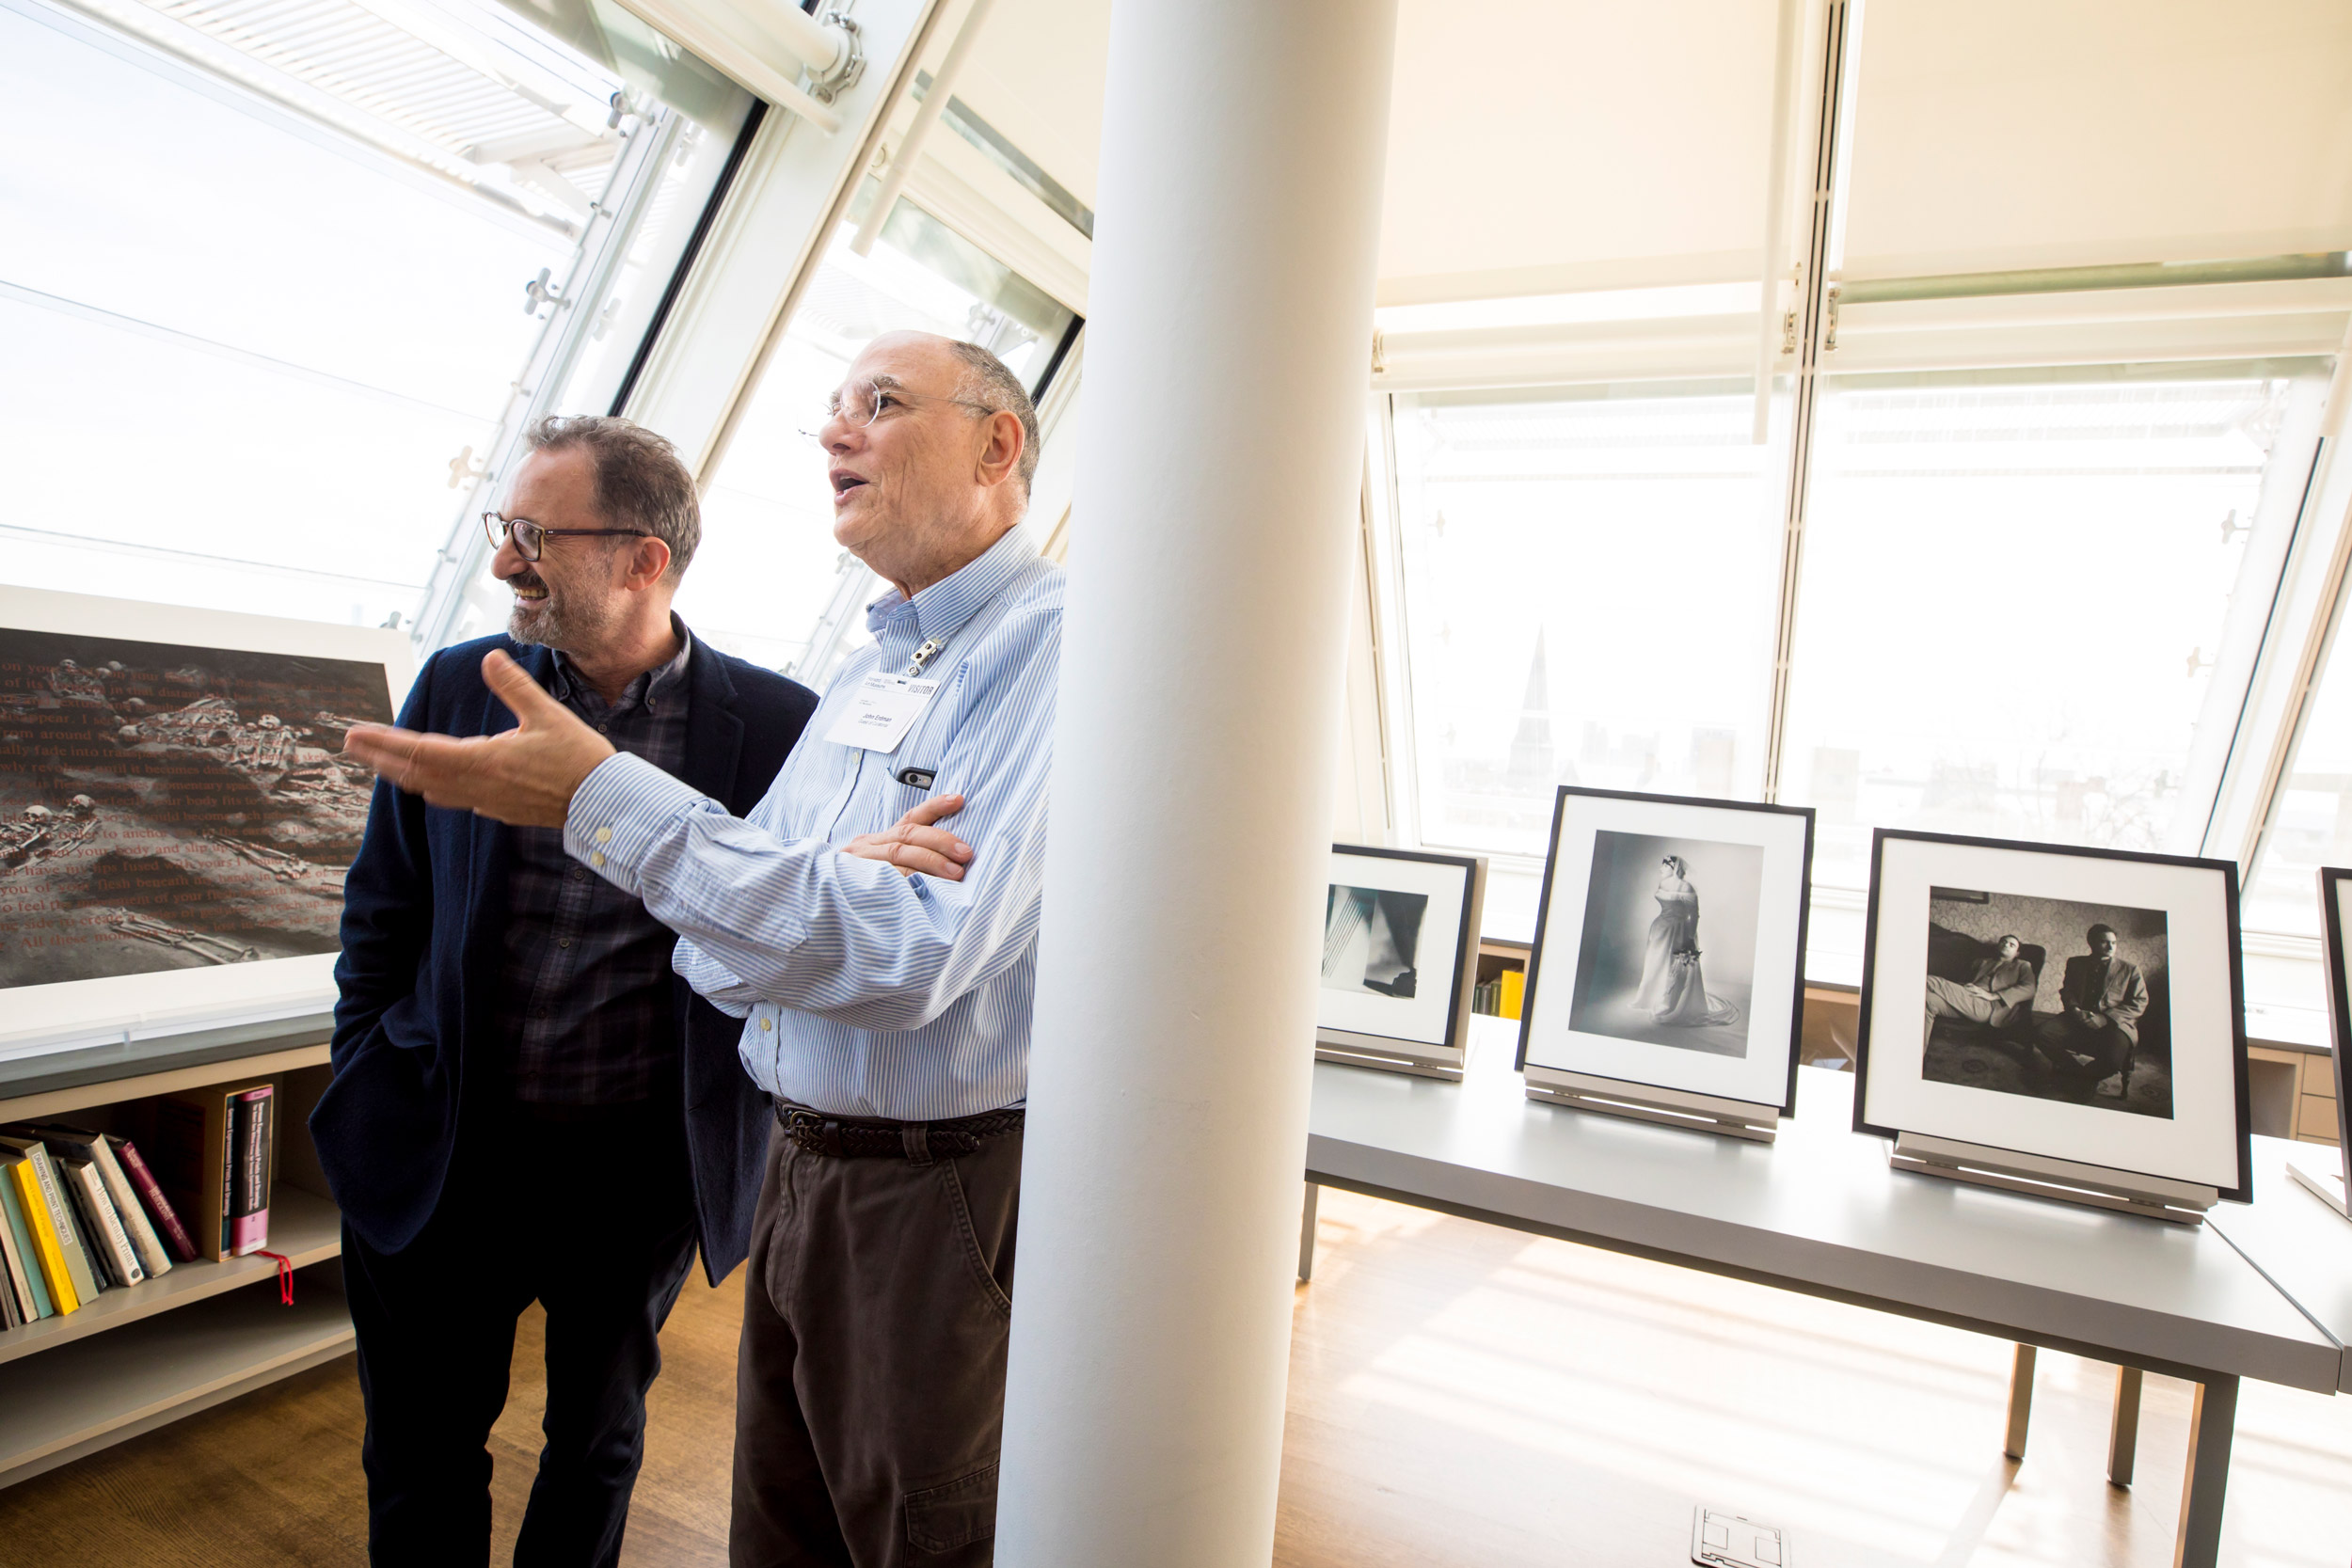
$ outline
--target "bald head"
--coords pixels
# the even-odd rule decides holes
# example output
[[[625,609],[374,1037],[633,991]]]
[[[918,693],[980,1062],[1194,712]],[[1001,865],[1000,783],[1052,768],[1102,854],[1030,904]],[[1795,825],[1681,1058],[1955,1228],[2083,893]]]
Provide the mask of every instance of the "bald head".
[[[989,351],[932,334],[899,331],[876,338],[857,357],[818,437],[827,452],[836,540],[910,596],[976,559],[1021,519],[1036,458],[1036,420],[1025,388]]]

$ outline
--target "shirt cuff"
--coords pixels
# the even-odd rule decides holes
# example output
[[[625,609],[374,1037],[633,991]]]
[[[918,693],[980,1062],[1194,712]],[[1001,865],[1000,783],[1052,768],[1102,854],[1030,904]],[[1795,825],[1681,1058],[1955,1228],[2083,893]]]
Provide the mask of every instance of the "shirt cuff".
[[[708,798],[643,758],[619,752],[597,766],[578,787],[569,807],[564,832],[564,850],[628,894],[640,894],[638,877],[652,847],[677,820],[702,810]]]

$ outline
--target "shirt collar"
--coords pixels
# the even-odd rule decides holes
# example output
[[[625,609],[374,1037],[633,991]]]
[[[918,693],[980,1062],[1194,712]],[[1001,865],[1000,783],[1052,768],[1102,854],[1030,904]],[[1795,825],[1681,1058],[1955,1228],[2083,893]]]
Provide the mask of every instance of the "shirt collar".
[[[1040,553],[1024,527],[1016,525],[976,559],[944,579],[919,592],[910,601],[895,589],[866,606],[866,628],[878,637],[911,613],[914,632],[924,638],[945,641],[960,629]]]
[[[693,649],[691,633],[675,612],[671,613],[671,626],[680,644],[677,652],[670,660],[632,679],[616,706],[627,706],[643,700],[650,705],[658,700],[667,700],[673,689],[684,682]],[[593,692],[593,688],[578,674],[577,668],[562,650],[552,650],[556,675],[553,691],[560,701],[569,701],[573,691]]]

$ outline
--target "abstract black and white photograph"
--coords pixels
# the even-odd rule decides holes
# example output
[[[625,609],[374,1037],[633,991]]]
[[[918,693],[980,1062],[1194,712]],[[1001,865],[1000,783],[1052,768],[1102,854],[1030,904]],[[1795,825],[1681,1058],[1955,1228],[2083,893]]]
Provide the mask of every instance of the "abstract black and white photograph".
[[[1457,1068],[1467,1034],[1486,863],[1480,858],[1335,844],[1325,898],[1317,1027],[1319,1046],[1359,1050],[1372,1047]]]
[[[1879,829],[1874,832],[1856,1046],[1855,1129],[1888,1138],[1906,1133],[2208,1186],[2226,1197],[2249,1191],[2250,1134],[2235,863],[2222,860]]]
[[[393,715],[385,663],[0,626],[0,986],[18,988],[331,953],[336,947],[343,876],[360,843],[374,775],[342,755],[343,733],[359,721],[389,721]]]
[[[1935,886],[1929,888],[1924,1075],[1932,1081],[2169,1118],[2171,1113],[2169,982],[2165,911]]]
[[[1756,942],[1762,889],[1763,850],[1756,845],[1599,831],[1595,839],[1570,1018],[1572,1029],[1721,1055],[1745,1056],[1754,987]]]
[[[1327,888],[1321,984],[1327,990],[1405,999],[1415,997],[1419,984],[1418,958],[1421,932],[1430,901],[1424,893],[1334,884]]]
[[[1547,1072],[1714,1098],[1783,1114],[1793,1111],[1813,826],[1810,809],[1563,785],[1557,790],[1552,833],[1522,1010],[1519,1067],[1536,1083]]]

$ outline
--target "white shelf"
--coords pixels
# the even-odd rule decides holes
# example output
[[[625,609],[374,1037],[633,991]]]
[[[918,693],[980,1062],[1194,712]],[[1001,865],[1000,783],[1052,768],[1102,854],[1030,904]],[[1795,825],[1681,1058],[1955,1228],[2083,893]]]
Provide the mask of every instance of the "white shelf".
[[[202,1259],[176,1264],[167,1275],[128,1288],[109,1290],[72,1313],[56,1316],[0,1332],[0,1365],[199,1302],[275,1275],[278,1265],[272,1259],[250,1255],[217,1262]],[[341,1226],[339,1212],[327,1198],[281,1183],[272,1193],[270,1234],[271,1250],[286,1254],[297,1268],[340,1256]]]
[[[154,1315],[0,1370],[0,1486],[15,1483],[118,1442],[334,1358],[350,1350],[354,1335],[343,1296],[320,1279],[298,1280],[294,1306],[283,1306],[275,1288],[258,1281],[180,1310]]]

